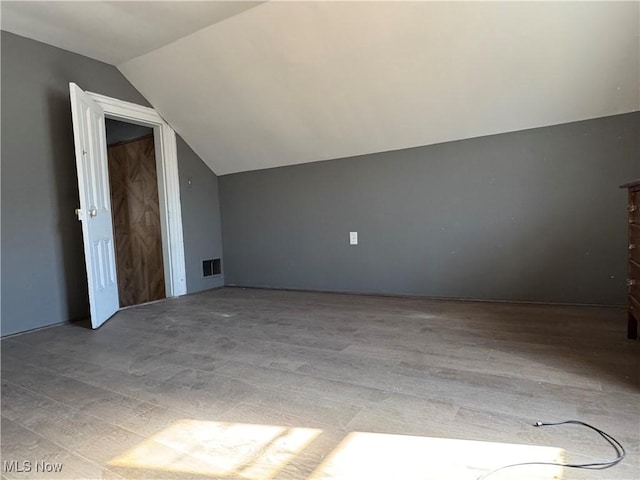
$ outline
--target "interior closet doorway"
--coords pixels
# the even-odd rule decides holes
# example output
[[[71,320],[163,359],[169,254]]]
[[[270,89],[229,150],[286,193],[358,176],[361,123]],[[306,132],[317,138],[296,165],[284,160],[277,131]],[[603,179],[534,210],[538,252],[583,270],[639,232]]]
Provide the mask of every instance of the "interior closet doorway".
[[[154,136],[153,129],[112,119],[105,119],[105,128],[107,140],[108,166],[114,235],[118,291],[120,307],[136,305],[166,298],[160,210]]]

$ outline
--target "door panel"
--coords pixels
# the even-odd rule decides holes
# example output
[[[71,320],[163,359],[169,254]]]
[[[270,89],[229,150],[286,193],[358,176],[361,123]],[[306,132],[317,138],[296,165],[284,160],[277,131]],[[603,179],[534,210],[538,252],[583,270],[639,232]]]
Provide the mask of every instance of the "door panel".
[[[119,307],[110,199],[104,116],[102,109],[75,84],[70,82],[70,92],[80,204],[77,215],[82,224],[83,238],[88,284],[90,310],[92,327],[97,328],[115,313]]]
[[[121,307],[129,306],[165,298],[165,286],[162,239],[154,140],[152,135],[108,147],[109,171],[114,227],[119,294]]]

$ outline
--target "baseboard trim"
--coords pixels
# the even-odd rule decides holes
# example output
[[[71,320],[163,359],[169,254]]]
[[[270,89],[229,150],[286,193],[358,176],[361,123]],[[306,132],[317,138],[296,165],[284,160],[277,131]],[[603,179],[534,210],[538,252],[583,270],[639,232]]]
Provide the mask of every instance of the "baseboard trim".
[[[616,308],[625,309],[625,305],[594,304],[551,302],[522,301],[516,300],[486,299],[480,299],[460,297],[443,297],[423,295],[393,294],[385,293],[363,292],[312,289],[294,288],[232,284],[226,284],[224,288],[237,288],[261,290],[269,290],[299,292],[318,293],[338,294],[358,296],[365,296],[399,298],[445,301],[452,301],[486,303],[525,305],[554,306],[604,308]]]
[[[182,295],[179,297],[173,297],[167,299],[176,298],[180,298],[186,296],[190,296],[199,294],[210,291],[222,289],[226,287],[226,285],[219,285],[212,287],[208,288],[194,292],[189,292],[184,295]]]
[[[71,320],[66,320],[61,322],[57,322],[52,324],[39,327],[35,327],[35,328],[13,333],[7,334],[0,337],[1,340],[18,336],[25,334],[31,333],[67,324],[75,323],[88,320],[88,316],[84,318],[80,318]]]
[[[44,326],[18,332],[0,336],[0,340],[18,336],[62,325],[80,322],[89,320],[89,317],[86,317],[69,320],[67,320]],[[125,310],[145,305],[148,305],[165,301],[179,298],[183,296],[195,295],[207,291],[225,288],[224,284],[196,292],[187,293],[183,295],[172,297],[167,297],[153,301],[119,308],[118,312]]]
[[[357,296],[401,298],[446,301],[456,301],[474,303],[487,303],[504,304],[527,305],[571,307],[606,308],[618,308],[622,310],[627,308],[623,305],[591,304],[552,302],[520,301],[516,300],[484,299],[478,299],[459,297],[444,297],[421,295],[414,295],[345,291],[278,287],[245,285],[239,284],[227,284],[196,292],[188,293],[182,296],[196,295],[204,292],[228,288],[233,288],[298,292],[336,294]],[[1,336],[0,340],[6,339],[66,324],[74,323],[86,320],[88,318],[81,318],[79,319],[69,320],[10,334]],[[122,310],[152,303],[156,303],[180,297],[168,297],[153,302],[127,307],[123,307]]]

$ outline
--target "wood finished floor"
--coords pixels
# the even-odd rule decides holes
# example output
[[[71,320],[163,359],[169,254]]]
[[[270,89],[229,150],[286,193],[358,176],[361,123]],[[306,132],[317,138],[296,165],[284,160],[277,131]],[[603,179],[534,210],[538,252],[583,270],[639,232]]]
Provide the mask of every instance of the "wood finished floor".
[[[625,314],[623,309],[482,303],[226,288],[123,310],[96,332],[74,323],[5,339],[1,341],[2,367],[2,460],[63,462],[61,474],[2,472],[2,478],[252,478],[246,467],[224,475],[205,475],[185,459],[207,446],[191,445],[189,453],[165,437],[185,420],[197,425],[255,424],[314,429],[323,432],[284,464],[274,479],[305,479],[350,432],[359,431],[563,447],[570,462],[609,458],[613,452],[597,436],[578,428],[532,428],[531,422],[577,419],[592,423],[617,437],[627,447],[628,459],[613,469],[597,472],[565,470],[564,479],[640,479],[640,342],[625,340]],[[180,468],[157,469],[114,460],[142,445],[163,459],[179,459]],[[191,430],[190,437],[195,442],[199,434]]]

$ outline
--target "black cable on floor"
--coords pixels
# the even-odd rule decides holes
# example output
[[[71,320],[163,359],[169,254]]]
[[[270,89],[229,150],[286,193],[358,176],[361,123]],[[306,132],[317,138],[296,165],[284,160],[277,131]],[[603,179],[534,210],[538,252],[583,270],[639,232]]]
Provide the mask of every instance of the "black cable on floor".
[[[547,426],[554,426],[568,424],[580,425],[588,428],[596,432],[612,446],[616,453],[617,457],[613,460],[587,463],[567,463],[545,462],[524,462],[507,465],[497,468],[478,477],[477,480],[483,480],[489,476],[497,472],[509,468],[530,465],[542,465],[557,466],[580,469],[603,470],[614,466],[621,462],[626,457],[626,452],[622,444],[609,434],[587,423],[576,420],[568,420],[560,422],[546,423],[539,421],[532,425],[536,427]]]

